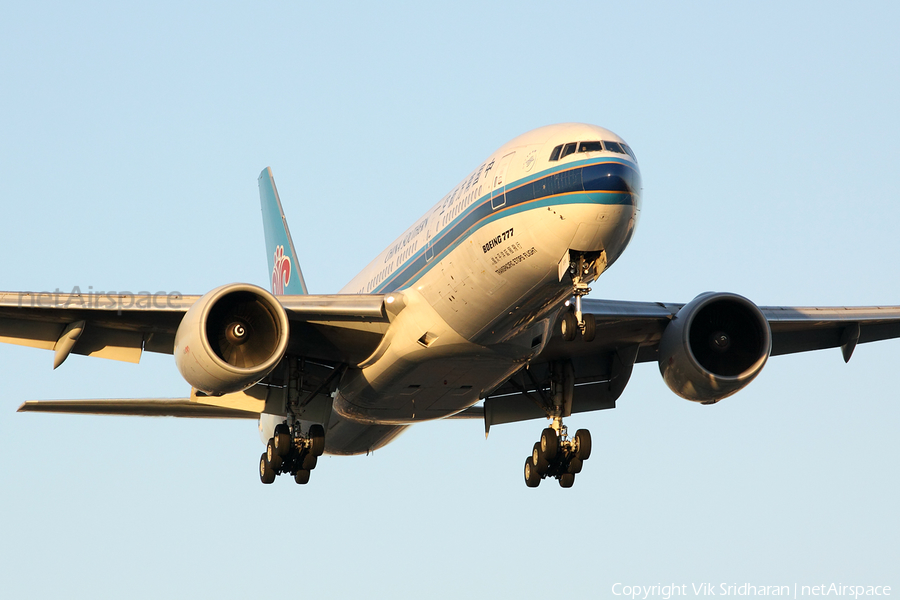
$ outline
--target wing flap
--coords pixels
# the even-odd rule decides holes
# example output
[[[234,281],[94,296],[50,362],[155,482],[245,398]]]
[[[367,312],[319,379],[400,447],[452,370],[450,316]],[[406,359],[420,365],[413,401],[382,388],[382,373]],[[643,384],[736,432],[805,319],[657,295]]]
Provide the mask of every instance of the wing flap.
[[[64,329],[64,325],[53,322],[44,322],[20,319],[15,319],[0,317],[0,342],[37,348],[52,350]]]
[[[139,362],[143,346],[143,336],[140,332],[112,329],[96,326],[85,327],[84,332],[75,343],[71,353],[135,363]],[[53,322],[45,322],[26,319],[14,319],[0,317],[0,342],[49,350],[53,351],[66,326]]]
[[[135,363],[139,362],[143,346],[144,335],[140,332],[112,329],[96,326],[85,327],[84,332],[75,343],[70,352],[77,354]],[[66,326],[53,322],[46,322],[24,319],[0,318],[0,342],[49,350],[53,350]]]
[[[142,351],[144,335],[139,332],[106,328],[97,326],[86,326],[82,334],[72,349],[72,353],[89,356],[127,362],[139,363]]]

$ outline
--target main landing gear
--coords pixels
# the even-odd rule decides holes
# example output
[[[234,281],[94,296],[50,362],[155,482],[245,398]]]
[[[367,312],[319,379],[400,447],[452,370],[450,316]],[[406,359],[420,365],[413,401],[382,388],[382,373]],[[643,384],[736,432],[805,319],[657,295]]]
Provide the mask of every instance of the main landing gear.
[[[591,436],[587,429],[579,429],[571,438],[562,419],[571,415],[575,388],[575,375],[572,362],[566,361],[550,363],[550,386],[547,394],[543,385],[535,383],[547,416],[553,420],[551,426],[544,429],[538,442],[534,444],[531,454],[525,462],[524,471],[525,484],[529,487],[537,487],[542,479],[550,477],[556,478],[562,487],[567,488],[574,484],[575,475],[582,470],[584,461],[591,456]]]
[[[554,419],[554,425],[544,429],[539,442],[535,443],[531,454],[526,460],[524,468],[525,483],[529,487],[537,487],[543,478],[553,477],[557,479],[561,487],[568,488],[574,484],[575,475],[582,470],[583,462],[589,458],[591,453],[591,439],[589,431],[585,429],[579,429],[573,438],[569,438],[565,427],[559,419]]]
[[[304,484],[308,483],[311,471],[316,467],[318,457],[323,454],[325,447],[325,432],[322,425],[316,424],[311,426],[306,437],[299,436],[299,424],[295,426],[294,431],[298,433],[297,437],[292,436],[290,427],[283,423],[276,426],[273,437],[269,439],[266,450],[260,458],[260,478],[263,484],[272,484],[278,474],[290,473],[298,484]]]

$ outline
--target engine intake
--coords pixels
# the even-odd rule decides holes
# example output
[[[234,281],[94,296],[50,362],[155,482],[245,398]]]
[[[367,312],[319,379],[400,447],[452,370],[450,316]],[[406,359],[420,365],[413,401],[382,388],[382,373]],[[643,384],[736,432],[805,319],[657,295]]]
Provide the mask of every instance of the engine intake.
[[[707,293],[699,296],[683,307],[665,329],[659,345],[659,369],[666,383],[672,391],[686,399],[707,404],[712,404],[739,391],[758,375],[771,353],[771,332],[767,320],[758,307],[743,296],[727,293]]]
[[[185,380],[198,390],[215,395],[241,391],[251,386],[273,371],[285,353],[289,337],[289,324],[286,312],[276,298],[261,288],[247,284],[230,284],[215,289],[203,296],[188,310],[177,330],[175,338],[175,358],[178,368]]]

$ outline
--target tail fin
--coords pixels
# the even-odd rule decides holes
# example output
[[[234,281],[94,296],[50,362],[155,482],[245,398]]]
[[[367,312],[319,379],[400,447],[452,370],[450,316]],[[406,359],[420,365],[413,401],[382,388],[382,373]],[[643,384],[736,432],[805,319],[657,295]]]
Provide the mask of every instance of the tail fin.
[[[274,181],[271,168],[267,167],[261,173],[258,180],[265,238],[272,293],[276,295],[294,295],[307,294],[307,288],[297,259],[295,250]]]

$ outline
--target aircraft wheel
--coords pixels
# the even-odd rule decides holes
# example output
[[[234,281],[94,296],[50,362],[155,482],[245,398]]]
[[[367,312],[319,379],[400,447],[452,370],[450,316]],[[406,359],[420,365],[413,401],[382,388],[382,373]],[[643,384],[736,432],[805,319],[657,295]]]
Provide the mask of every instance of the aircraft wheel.
[[[526,459],[524,470],[524,476],[526,485],[532,488],[537,487],[540,483],[541,478],[537,471],[536,467],[534,465],[531,457]]]
[[[545,428],[541,434],[540,443],[540,448],[545,458],[548,462],[552,462],[556,457],[559,446],[559,441],[556,431],[551,428]]]
[[[543,475],[547,473],[549,467],[549,463],[544,456],[541,450],[540,442],[535,442],[532,453],[532,462],[539,475]]]
[[[269,484],[273,483],[276,477],[275,471],[269,466],[266,453],[262,453],[260,460],[260,479],[263,484]]]
[[[575,474],[580,473],[583,467],[583,461],[577,457],[573,457],[570,461],[567,468],[567,472],[574,475]]]
[[[574,485],[575,475],[572,473],[566,473],[561,475],[559,479],[559,483],[562,488],[570,488]]]
[[[274,438],[271,438],[267,444],[266,454],[267,460],[272,469],[277,473],[283,463],[283,459],[276,449]]]
[[[319,456],[324,453],[325,445],[325,431],[323,426],[319,424],[313,424],[309,430],[309,439],[311,440],[310,451],[312,455]]]
[[[593,314],[584,314],[583,316],[584,328],[582,337],[585,342],[590,342],[595,339],[596,331],[596,321]]]
[[[590,457],[592,448],[591,436],[589,431],[585,429],[578,429],[575,435],[575,441],[577,449],[576,456],[582,461],[586,460]]]
[[[573,341],[577,335],[578,331],[578,324],[574,314],[570,312],[565,312],[561,321],[561,332],[562,336],[565,341]]]
[[[316,467],[317,463],[317,456],[313,454],[308,454],[303,458],[301,466],[302,470],[311,471]]]
[[[292,443],[292,439],[290,434],[285,432],[276,432],[274,438],[274,447],[280,457],[285,458],[290,454]]]
[[[310,477],[310,470],[301,469],[296,472],[294,479],[297,484],[308,484]]]

